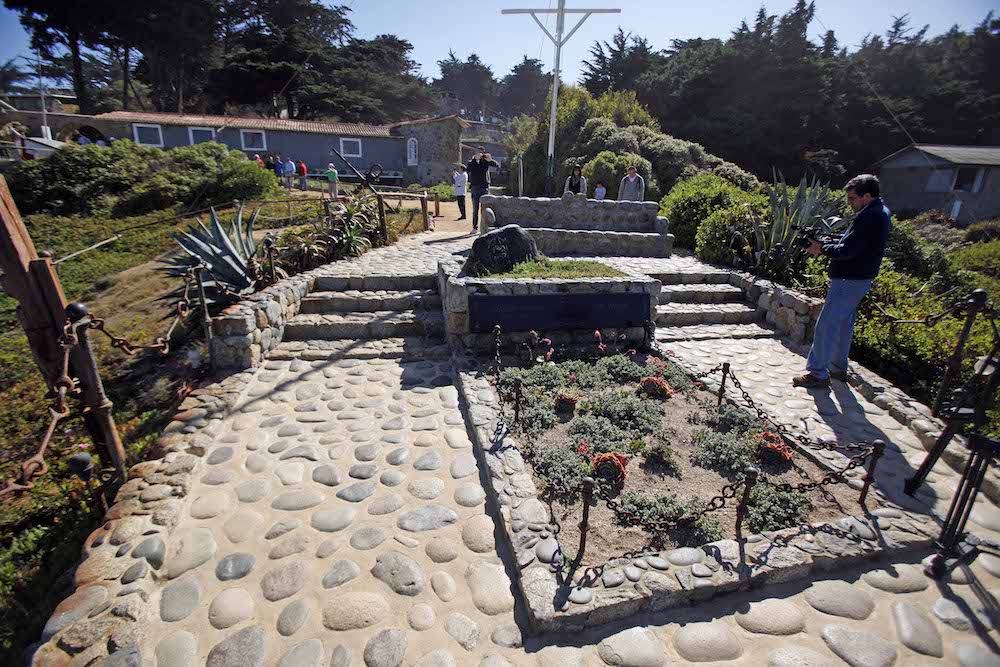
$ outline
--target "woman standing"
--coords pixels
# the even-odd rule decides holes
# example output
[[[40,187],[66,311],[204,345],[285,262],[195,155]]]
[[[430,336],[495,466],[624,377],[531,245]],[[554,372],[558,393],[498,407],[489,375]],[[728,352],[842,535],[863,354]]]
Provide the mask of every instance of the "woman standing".
[[[582,194],[586,196],[587,192],[587,184],[586,179],[582,174],[582,168],[578,166],[573,168],[572,174],[566,179],[564,190],[564,193],[569,192],[576,194]]]

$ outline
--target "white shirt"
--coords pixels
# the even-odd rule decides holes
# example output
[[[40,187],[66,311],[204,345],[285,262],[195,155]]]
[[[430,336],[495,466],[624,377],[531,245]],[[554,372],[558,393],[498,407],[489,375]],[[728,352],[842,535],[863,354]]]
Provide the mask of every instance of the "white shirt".
[[[465,172],[457,172],[453,177],[453,182],[455,194],[458,196],[463,196],[466,194],[468,179],[468,174]]]

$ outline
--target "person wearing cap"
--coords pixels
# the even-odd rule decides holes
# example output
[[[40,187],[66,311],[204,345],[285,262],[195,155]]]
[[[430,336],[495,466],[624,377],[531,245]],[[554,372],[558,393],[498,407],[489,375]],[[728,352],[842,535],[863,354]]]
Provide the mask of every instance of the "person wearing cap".
[[[491,159],[490,153],[486,152],[484,147],[480,146],[472,160],[466,165],[473,206],[472,219],[472,231],[478,230],[480,199],[483,195],[488,194],[490,181],[489,172],[490,167],[500,168],[499,164]]]
[[[339,196],[338,187],[339,189],[339,174],[332,162],[328,164],[328,168],[325,173],[328,180],[328,194],[331,199],[337,199]]]

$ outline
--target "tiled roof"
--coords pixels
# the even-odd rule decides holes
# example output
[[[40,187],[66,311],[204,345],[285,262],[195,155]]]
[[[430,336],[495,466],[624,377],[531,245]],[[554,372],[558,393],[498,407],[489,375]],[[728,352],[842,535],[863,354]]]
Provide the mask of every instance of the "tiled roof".
[[[458,114],[452,114],[444,116],[439,116],[427,117],[408,121],[404,121],[392,124],[391,127],[421,124],[436,122],[452,119],[456,120],[463,129],[471,127],[471,123],[463,118]]]
[[[951,145],[913,144],[880,160],[878,164],[883,164],[908,151],[914,149],[957,165],[969,165],[1000,166],[1000,146],[973,146]]]
[[[113,111],[96,115],[96,119],[109,121],[202,127],[274,130],[358,137],[390,137],[390,126],[380,126],[346,123],[265,118],[188,114],[156,112]]]

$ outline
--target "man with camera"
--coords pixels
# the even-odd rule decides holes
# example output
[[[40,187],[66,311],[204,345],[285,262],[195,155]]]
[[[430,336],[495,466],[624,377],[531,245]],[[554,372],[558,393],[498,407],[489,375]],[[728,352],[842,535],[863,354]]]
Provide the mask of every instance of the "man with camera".
[[[857,307],[869,290],[879,270],[890,232],[890,213],[881,200],[879,182],[875,175],[863,174],[850,180],[845,186],[848,203],[856,215],[848,230],[837,242],[825,243],[813,239],[805,251],[815,255],[824,255],[831,258],[828,273],[830,280],[828,294],[815,329],[813,341],[807,361],[807,373],[793,378],[793,385],[809,388],[829,388],[831,379],[847,382],[848,360],[852,340]]]
[[[472,215],[472,228],[474,232],[478,229],[480,202],[480,198],[489,192],[489,167],[501,168],[499,164],[491,159],[490,153],[486,152],[483,146],[479,146],[474,158],[467,165],[468,181],[472,199],[473,210]]]

